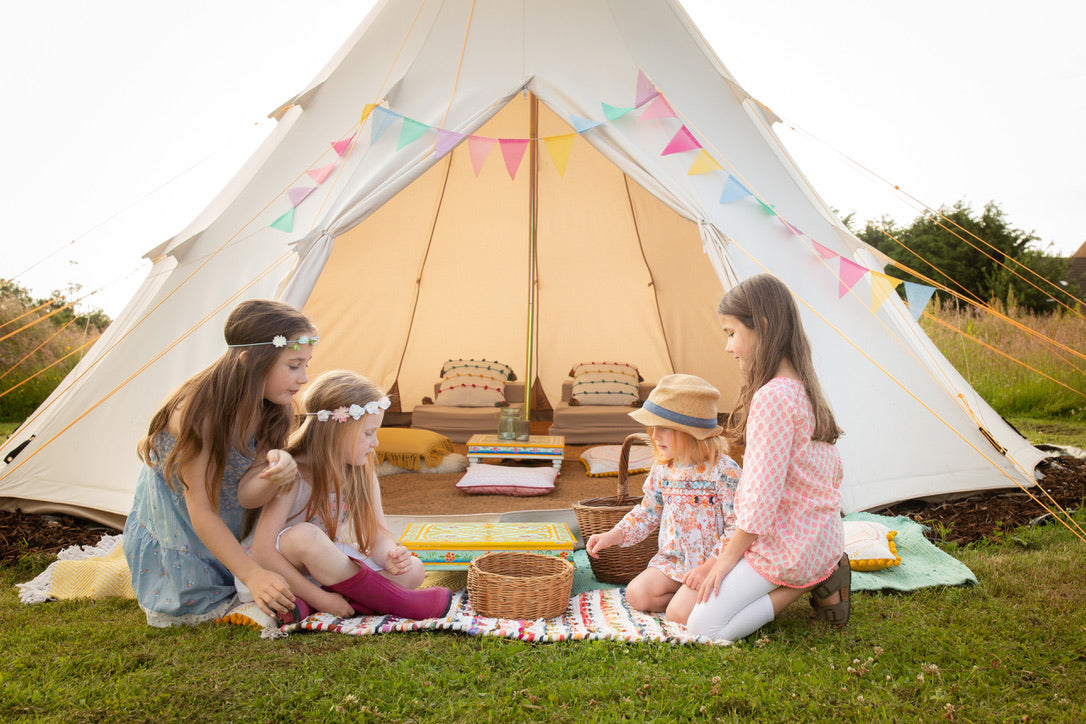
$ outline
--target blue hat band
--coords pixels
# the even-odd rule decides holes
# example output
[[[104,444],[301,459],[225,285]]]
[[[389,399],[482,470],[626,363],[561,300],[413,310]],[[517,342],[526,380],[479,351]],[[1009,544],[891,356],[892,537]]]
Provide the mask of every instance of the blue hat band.
[[[692,427],[704,429],[713,429],[717,426],[717,422],[716,418],[698,418],[685,415],[668,410],[650,401],[644,401],[642,408],[668,421]]]

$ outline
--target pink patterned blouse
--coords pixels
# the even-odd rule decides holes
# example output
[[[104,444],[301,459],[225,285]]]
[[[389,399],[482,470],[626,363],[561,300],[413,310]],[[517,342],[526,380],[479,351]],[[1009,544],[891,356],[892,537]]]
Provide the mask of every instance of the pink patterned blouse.
[[[836,446],[811,440],[815,423],[813,409],[802,382],[777,376],[754,393],[748,414],[743,470],[735,499],[736,524],[739,529],[759,536],[744,555],[752,567],[767,580],[778,585],[803,588],[822,581],[832,573],[844,550],[839,490],[843,472]]]
[[[733,499],[741,471],[740,467],[729,456],[723,455],[710,470],[706,465],[690,466],[657,463],[652,466],[643,486],[642,503],[628,512],[616,527],[622,532],[623,546],[633,545],[643,540],[659,526],[659,552],[649,561],[649,566],[658,569],[670,578],[678,581],[708,558],[717,556],[735,527]]]

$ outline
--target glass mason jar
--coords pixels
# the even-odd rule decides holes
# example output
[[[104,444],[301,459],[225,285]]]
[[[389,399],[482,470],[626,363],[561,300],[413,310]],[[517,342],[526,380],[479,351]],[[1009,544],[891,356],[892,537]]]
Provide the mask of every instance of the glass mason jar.
[[[508,406],[499,408],[498,428],[497,435],[499,439],[506,440],[514,440],[517,438],[518,426],[518,422],[522,414],[522,408],[518,406]]]

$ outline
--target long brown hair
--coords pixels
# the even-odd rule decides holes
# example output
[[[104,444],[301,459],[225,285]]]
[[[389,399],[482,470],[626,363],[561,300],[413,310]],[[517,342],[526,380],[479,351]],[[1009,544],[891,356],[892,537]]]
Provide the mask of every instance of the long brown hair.
[[[228,450],[232,447],[244,451],[250,441],[240,439],[246,430],[255,429],[254,451],[257,456],[269,450],[284,447],[294,423],[292,405],[270,403],[262,396],[266,377],[284,350],[269,343],[279,334],[291,339],[313,334],[316,328],[303,313],[286,304],[271,300],[248,300],[238,305],[227,318],[223,333],[227,345],[254,345],[228,348],[214,363],[182,384],[153,416],[147,434],[138,444],[137,451],[142,462],[152,466],[161,462],[163,474],[171,486],[176,478],[187,490],[188,484],[180,471],[184,462],[193,459],[206,449],[208,460],[205,476],[205,490],[213,505],[217,506]],[[155,449],[155,436],[166,430],[174,412],[178,415],[178,435],[173,449],[161,461]]]
[[[812,363],[810,346],[792,294],[783,282],[771,274],[759,274],[746,279],[727,292],[718,305],[717,314],[731,316],[755,332],[757,341],[753,357],[739,392],[739,398],[726,427],[727,436],[736,444],[745,444],[746,423],[753,394],[774,377],[782,361],[786,359],[791,362],[804,386],[814,411],[815,425],[812,440],[835,443],[842,433],[823,394]]]
[[[353,447],[366,416],[341,422],[330,420],[323,422],[310,413],[291,439],[287,449],[294,457],[306,457],[312,491],[305,510],[305,519],[320,518],[330,538],[336,539],[339,509],[346,506],[352,535],[359,549],[370,556],[379,531],[375,456],[371,450],[363,466],[354,465],[349,462]],[[307,412],[330,411],[356,404],[364,406],[385,396],[385,392],[368,379],[350,370],[333,370],[322,374],[310,384],[305,400]],[[334,506],[329,505],[330,495],[334,500]]]

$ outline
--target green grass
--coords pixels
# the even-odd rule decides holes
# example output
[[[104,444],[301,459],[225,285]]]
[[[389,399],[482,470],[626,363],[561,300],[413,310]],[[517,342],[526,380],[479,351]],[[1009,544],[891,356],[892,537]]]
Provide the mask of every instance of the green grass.
[[[852,622],[842,631],[808,623],[802,600],[753,638],[732,647],[679,646],[601,642],[535,644],[446,633],[400,633],[356,638],[332,633],[299,634],[267,641],[248,629],[224,625],[165,630],[149,629],[133,601],[63,602],[27,606],[18,603],[12,583],[32,578],[49,560],[41,556],[0,572],[0,719],[67,722],[188,721],[426,721],[452,722],[589,721],[939,721],[1081,721],[1086,715],[1086,608],[1082,606],[1082,543],[1061,525],[1021,531],[1009,541],[956,550],[981,582],[975,587],[928,589],[909,594],[854,593]]]

